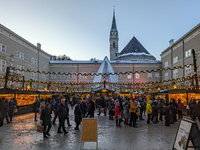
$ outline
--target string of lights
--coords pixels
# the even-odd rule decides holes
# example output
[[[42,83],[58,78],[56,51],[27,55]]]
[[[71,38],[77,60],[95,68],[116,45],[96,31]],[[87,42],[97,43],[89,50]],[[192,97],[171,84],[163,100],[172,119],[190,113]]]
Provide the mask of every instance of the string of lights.
[[[191,66],[193,66],[193,64],[190,64],[186,65],[179,66],[164,68],[151,70],[133,71],[123,72],[107,73],[73,73],[57,72],[51,72],[39,71],[35,71],[31,69],[21,69],[13,67],[8,68],[11,70],[16,70],[20,71],[33,73],[48,74],[53,74],[58,75],[56,74],[65,75],[71,75],[80,76],[78,75],[85,76],[90,76],[88,75],[92,76],[107,75],[105,76],[112,75],[118,75],[123,74],[121,75],[130,74],[134,74],[139,73],[137,74],[144,73],[149,73],[161,71],[173,70],[178,69],[182,69],[186,67],[189,68]]]

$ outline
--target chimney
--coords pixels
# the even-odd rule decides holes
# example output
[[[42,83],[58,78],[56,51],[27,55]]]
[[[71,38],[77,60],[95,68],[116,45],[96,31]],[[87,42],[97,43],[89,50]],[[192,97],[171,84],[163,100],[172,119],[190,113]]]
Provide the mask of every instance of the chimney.
[[[40,49],[41,49],[41,44],[39,43],[37,43],[37,48]]]
[[[171,39],[169,42],[170,48],[174,43],[174,39]]]

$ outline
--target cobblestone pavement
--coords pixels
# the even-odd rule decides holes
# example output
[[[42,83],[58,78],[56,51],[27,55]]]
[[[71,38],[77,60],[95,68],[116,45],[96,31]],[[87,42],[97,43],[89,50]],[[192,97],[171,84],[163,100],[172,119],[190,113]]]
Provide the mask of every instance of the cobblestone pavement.
[[[102,114],[98,117],[96,112],[94,117],[98,119],[98,149],[101,150],[168,150],[172,149],[172,147],[176,132],[178,127],[179,121],[173,124],[169,127],[164,127],[164,122],[160,122],[157,124],[153,124],[150,126],[146,125],[146,116],[144,116],[145,120],[138,122],[138,128],[134,128],[123,124],[121,128],[117,128],[115,125],[115,120],[109,120],[108,117]],[[81,126],[79,131],[75,131],[74,128],[75,126],[73,112],[74,111],[70,110],[70,121],[72,125],[71,127],[66,127],[69,133],[67,135],[61,134],[57,134],[58,125],[51,126],[50,134],[51,134],[50,138],[44,139],[41,133],[36,132],[36,127],[39,122],[35,122],[33,113],[15,116],[11,124],[7,124],[5,122],[4,126],[0,128],[0,150],[51,150],[55,149],[66,150],[75,150],[80,149],[81,133]],[[96,149],[96,143],[84,143],[83,149]],[[58,123],[58,118],[56,122]],[[39,115],[38,118],[39,121]]]

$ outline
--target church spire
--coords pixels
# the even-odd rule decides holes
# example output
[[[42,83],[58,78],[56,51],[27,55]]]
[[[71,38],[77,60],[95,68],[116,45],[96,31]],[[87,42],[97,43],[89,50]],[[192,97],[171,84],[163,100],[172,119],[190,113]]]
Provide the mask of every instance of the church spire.
[[[117,31],[117,27],[115,17],[115,9],[113,9],[113,19],[111,29],[111,31]]]

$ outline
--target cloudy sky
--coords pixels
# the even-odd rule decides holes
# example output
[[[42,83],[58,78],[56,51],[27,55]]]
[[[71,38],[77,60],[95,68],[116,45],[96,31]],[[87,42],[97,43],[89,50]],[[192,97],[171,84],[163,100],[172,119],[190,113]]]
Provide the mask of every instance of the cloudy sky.
[[[113,12],[113,6],[115,6],[116,21],[119,34],[119,52],[123,49],[133,36],[137,38],[147,50],[159,60],[161,52],[169,46],[169,40],[173,39],[177,40],[199,23],[200,23],[200,0],[1,0],[0,11],[0,23],[35,45],[39,42],[42,46],[42,49],[52,55],[61,55],[65,54],[75,60],[88,60],[91,58],[96,58],[102,60],[105,56],[109,56],[109,34],[111,27]]]

